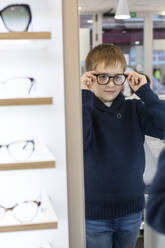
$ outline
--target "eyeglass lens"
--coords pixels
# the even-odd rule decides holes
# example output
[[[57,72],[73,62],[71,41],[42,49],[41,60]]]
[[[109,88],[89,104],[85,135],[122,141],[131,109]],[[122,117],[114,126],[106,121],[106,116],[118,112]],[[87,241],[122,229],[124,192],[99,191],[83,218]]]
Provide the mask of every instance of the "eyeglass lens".
[[[31,221],[35,218],[38,211],[38,207],[39,207],[35,202],[31,201],[27,202],[24,202],[20,204],[17,205],[13,210],[13,214],[17,220],[21,221],[22,222],[26,222]]]
[[[102,74],[104,75],[98,75],[97,78],[99,84],[107,84],[110,80],[111,77],[110,76],[106,74]],[[117,75],[112,77],[114,79],[112,79],[114,83],[114,84],[119,85],[123,84],[125,80],[125,75]]]
[[[18,142],[15,142],[8,145],[8,151],[10,155],[14,160],[18,161],[22,161],[26,160],[31,157],[31,156],[34,151],[34,143],[30,141],[22,141]]]
[[[2,19],[6,27],[9,31],[16,31],[18,32],[25,31],[27,30],[30,23],[31,17],[30,9],[23,5],[10,5],[1,12]]]
[[[11,158],[15,161],[25,161],[29,159],[32,155],[35,150],[35,142],[32,140],[24,140],[22,141],[18,141],[5,145],[0,145],[0,148],[7,148],[7,150]]]

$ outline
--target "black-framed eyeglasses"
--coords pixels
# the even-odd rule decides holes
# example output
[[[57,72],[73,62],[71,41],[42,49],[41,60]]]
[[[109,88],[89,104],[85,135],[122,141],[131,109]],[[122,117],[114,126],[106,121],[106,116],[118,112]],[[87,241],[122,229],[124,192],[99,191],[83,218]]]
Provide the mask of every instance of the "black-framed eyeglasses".
[[[36,83],[36,82],[35,78],[31,77],[21,76],[17,76],[19,77],[14,77],[1,81],[0,80],[0,85],[4,86],[3,87],[3,89],[1,89],[1,91],[2,93],[11,95],[15,95],[16,92],[18,95],[18,92],[22,94],[23,95],[30,94],[32,90],[32,89]],[[5,92],[2,91],[3,90],[5,90]]]
[[[7,212],[10,211],[12,212],[14,218],[21,223],[31,222],[36,216],[38,212],[39,208],[41,205],[41,201],[33,200],[35,201],[29,200],[31,201],[26,200],[28,201],[25,201],[18,203],[11,207],[7,208],[1,205],[0,206],[0,221],[2,220]]]
[[[28,4],[11,4],[4,8],[0,11],[0,15],[4,24],[8,31],[15,32],[20,32],[27,31],[32,20],[32,15],[30,7]]]
[[[110,81],[111,77],[113,79],[113,83],[116,85],[120,85],[119,86],[124,84],[126,80],[127,76],[128,75],[122,74],[117,74],[113,76],[108,74],[103,74],[103,73],[101,74],[93,74],[95,75],[97,79],[97,83],[101,85],[107,85]]]
[[[33,153],[35,150],[35,144],[34,140],[20,140],[18,141],[17,141],[7,144],[0,145],[0,149],[4,147],[6,148],[11,158],[16,161],[24,161],[30,158]]]

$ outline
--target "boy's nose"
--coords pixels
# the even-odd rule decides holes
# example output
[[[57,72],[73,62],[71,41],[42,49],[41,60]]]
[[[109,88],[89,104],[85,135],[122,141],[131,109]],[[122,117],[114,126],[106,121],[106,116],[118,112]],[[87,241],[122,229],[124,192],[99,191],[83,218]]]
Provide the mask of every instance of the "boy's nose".
[[[113,86],[115,85],[113,81],[113,78],[110,78],[110,80],[108,84],[106,85]]]

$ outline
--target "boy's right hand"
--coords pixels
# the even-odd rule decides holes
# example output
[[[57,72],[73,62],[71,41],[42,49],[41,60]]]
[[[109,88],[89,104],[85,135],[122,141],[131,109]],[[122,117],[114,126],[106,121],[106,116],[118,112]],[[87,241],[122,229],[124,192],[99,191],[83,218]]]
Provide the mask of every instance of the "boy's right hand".
[[[92,88],[93,84],[96,80],[96,76],[92,75],[97,73],[94,71],[89,71],[85,73],[84,73],[82,77],[81,78],[81,89],[84,89],[92,91]]]

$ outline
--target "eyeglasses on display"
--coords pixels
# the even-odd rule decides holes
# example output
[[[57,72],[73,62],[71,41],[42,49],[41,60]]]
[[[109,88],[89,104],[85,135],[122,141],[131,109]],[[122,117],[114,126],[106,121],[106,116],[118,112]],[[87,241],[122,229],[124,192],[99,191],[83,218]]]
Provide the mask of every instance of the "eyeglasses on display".
[[[0,81],[1,93],[1,95],[4,94],[6,95],[7,93],[9,96],[13,95],[17,95],[19,94],[24,95],[29,94],[33,91],[32,90],[36,84],[36,82],[34,78],[32,77],[25,77],[22,76],[18,77],[13,77],[6,80]]]
[[[4,218],[5,214],[9,211],[12,211],[13,217],[18,221],[21,223],[24,223],[33,221],[37,215],[39,208],[41,205],[41,201],[23,201],[23,202],[15,204],[14,206],[7,208],[1,205],[0,206],[0,221]]]
[[[4,25],[8,31],[19,32],[27,31],[32,20],[32,16],[30,6],[26,4],[12,4],[10,5],[9,5],[0,11],[0,15],[2,19]]]
[[[0,145],[0,149],[2,149],[4,147],[6,148],[11,158],[16,161],[24,161],[30,158],[35,150],[35,142],[32,140],[22,140],[20,141],[16,141],[9,144]]]
[[[96,76],[97,82],[98,84],[103,85],[107,85],[110,81],[111,77],[113,79],[113,83],[116,85],[123,85],[125,83],[127,76],[128,75],[122,74],[117,74],[113,76],[111,76],[107,74],[93,74]]]

